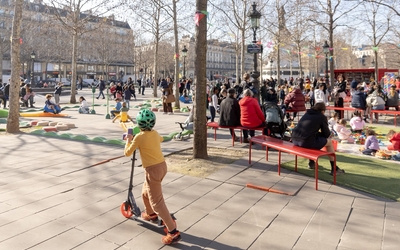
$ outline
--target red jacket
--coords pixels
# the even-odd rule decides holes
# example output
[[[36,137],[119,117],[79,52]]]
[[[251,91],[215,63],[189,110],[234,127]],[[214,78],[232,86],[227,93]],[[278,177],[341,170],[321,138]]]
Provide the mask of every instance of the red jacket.
[[[265,117],[262,111],[258,102],[256,98],[245,96],[247,97],[245,97],[239,101],[240,109],[240,121],[242,126],[247,127],[255,127],[253,128],[260,126],[264,121],[265,123]]]
[[[393,150],[395,150],[400,151],[400,133],[395,133],[389,140],[392,144]]]
[[[305,98],[300,88],[296,88],[293,90],[285,97],[284,104],[289,106],[292,109],[290,110],[299,111],[304,111],[306,110],[305,103]]]

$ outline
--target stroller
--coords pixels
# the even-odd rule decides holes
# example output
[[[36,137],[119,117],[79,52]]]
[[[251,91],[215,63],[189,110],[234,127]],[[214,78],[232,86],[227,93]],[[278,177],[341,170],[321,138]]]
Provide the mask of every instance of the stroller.
[[[177,134],[173,137],[175,139],[173,140],[178,140],[180,141],[185,140],[190,138],[190,134],[193,134],[193,116],[194,118],[193,108],[186,107],[188,108],[189,111],[190,109],[189,115],[185,121],[186,122],[180,123],[182,122],[175,122],[175,124],[179,124],[180,128],[181,128],[181,132]]]
[[[173,137],[175,141],[176,140],[180,141],[184,140],[189,139],[191,134],[193,134],[193,122],[187,122],[189,123],[184,122],[184,123],[179,122],[175,122],[175,124],[179,124],[180,128],[181,128],[181,132],[177,134]]]
[[[272,102],[265,102],[262,107],[266,120],[268,131],[268,135],[277,138],[284,140],[290,140],[290,131],[288,128],[287,124],[284,120],[284,114],[282,110],[276,103]]]

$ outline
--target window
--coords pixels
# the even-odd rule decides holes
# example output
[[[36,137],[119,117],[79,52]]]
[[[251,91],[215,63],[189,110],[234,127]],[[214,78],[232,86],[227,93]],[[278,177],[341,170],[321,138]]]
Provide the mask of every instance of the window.
[[[39,6],[37,5],[35,5],[35,11],[39,11]]]
[[[77,71],[82,71],[80,72],[85,71],[85,66],[82,64],[77,64]]]

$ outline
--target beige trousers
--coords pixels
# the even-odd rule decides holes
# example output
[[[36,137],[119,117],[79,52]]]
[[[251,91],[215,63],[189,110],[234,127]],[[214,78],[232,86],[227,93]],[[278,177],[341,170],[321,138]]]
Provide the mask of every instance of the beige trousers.
[[[169,232],[175,229],[175,224],[164,201],[161,183],[163,179],[167,172],[167,166],[165,160],[164,162],[148,167],[144,168],[145,172],[145,179],[143,184],[142,193],[142,197],[147,214],[151,214],[155,213],[162,219],[166,226]]]

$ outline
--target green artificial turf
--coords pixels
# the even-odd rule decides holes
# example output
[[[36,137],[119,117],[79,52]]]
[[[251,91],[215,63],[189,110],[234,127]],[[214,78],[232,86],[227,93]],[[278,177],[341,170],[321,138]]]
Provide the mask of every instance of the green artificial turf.
[[[390,160],[383,160],[372,157],[367,157],[341,153],[337,153],[337,165],[346,171],[345,174],[337,176],[337,185],[343,186],[359,190],[382,197],[388,198],[393,200],[400,201],[400,165]],[[333,178],[330,174],[330,164],[327,157],[322,157],[319,161],[319,179],[329,182],[333,182]],[[299,158],[297,171],[308,176],[314,176],[314,170],[307,169],[308,159]],[[290,161],[281,165],[283,167],[294,171],[294,161]]]

